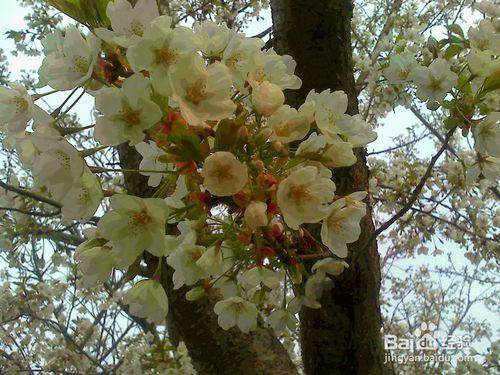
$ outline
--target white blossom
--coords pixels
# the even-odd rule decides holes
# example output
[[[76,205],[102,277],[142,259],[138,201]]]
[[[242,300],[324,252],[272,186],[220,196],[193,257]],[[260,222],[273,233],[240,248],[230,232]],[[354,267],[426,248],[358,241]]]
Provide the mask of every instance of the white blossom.
[[[44,48],[45,57],[41,66],[38,72],[39,76],[40,86],[48,85],[57,90],[68,90],[79,86],[90,79],[96,62],[100,44],[98,40],[93,34],[89,34],[84,38],[78,28],[74,27],[69,27],[64,32],[64,37],[62,32],[58,30],[43,39],[42,44]]]
[[[267,209],[267,204],[263,202],[259,201],[253,201],[248,204],[245,210],[244,215],[245,221],[248,226],[253,229],[260,227],[266,226],[268,224]]]
[[[422,66],[418,66],[413,69],[409,77],[417,86],[417,97],[424,101],[428,99],[436,101],[440,101],[444,99],[449,91],[453,88],[456,83],[458,78],[457,74],[451,71],[451,67],[449,62],[441,58],[437,58],[428,67]]]
[[[169,169],[166,163],[159,161],[159,157],[166,155],[165,151],[158,147],[155,142],[151,140],[147,142],[141,142],[135,145],[136,150],[141,154],[142,158],[141,163],[140,161],[139,169],[143,170],[147,170],[147,172],[140,171],[140,173],[145,176],[148,176],[148,185],[154,187],[159,185],[164,175],[162,173],[148,172],[149,171],[156,171],[160,172],[165,171]]]
[[[313,103],[309,102],[304,104],[297,110],[287,105],[282,106],[268,118],[267,125],[274,131],[269,140],[287,143],[303,139],[309,132],[311,123],[313,122],[313,115],[314,107]]]
[[[172,95],[171,85],[169,79],[170,74],[177,69],[185,70],[186,67],[178,63],[182,58],[193,53],[198,49],[199,43],[197,36],[188,28],[179,26],[174,28],[170,27],[172,21],[170,17],[164,15],[157,18],[151,22],[150,27],[146,30],[143,38],[137,43],[131,46],[127,51],[127,59],[136,73],[144,70],[148,71],[155,90],[164,95]]]
[[[150,22],[159,16],[158,8],[155,0],[138,0],[134,7],[127,0],[115,0],[108,3],[106,13],[111,22],[112,31],[104,28],[99,28],[95,29],[96,35],[107,42],[116,44],[123,47],[129,47],[141,40],[149,26]]]
[[[498,158],[500,157],[500,112],[492,112],[476,126],[475,126],[473,131],[475,140],[475,147],[476,151],[482,154],[486,154]]]
[[[359,221],[365,216],[366,212],[365,204],[356,200],[355,198],[342,198],[335,201],[330,207],[330,212],[323,222],[321,229],[321,237],[322,243],[328,247],[332,253],[342,258],[346,257],[348,253],[346,244],[354,242],[359,238],[361,231]]]
[[[252,92],[252,104],[254,109],[256,113],[265,116],[271,116],[279,108],[283,105],[285,98],[283,92],[280,87],[274,84],[267,81],[264,81],[254,88]]]
[[[210,20],[206,20],[199,23],[195,23],[194,30],[200,40],[201,52],[208,57],[219,57],[225,50],[231,40],[236,34],[234,30],[230,29],[225,25],[218,25]]]
[[[331,168],[347,167],[355,164],[357,160],[353,152],[353,144],[339,140],[328,145],[322,157],[322,163]]]
[[[75,252],[74,257],[77,262],[78,267],[81,271],[83,275],[82,279],[85,286],[89,287],[98,282],[104,282],[108,280],[115,264],[113,255],[110,248],[99,244],[99,241],[94,240],[90,240],[84,242],[78,246]]]
[[[7,133],[16,133],[24,131],[29,120],[33,119],[34,111],[34,105],[31,97],[24,86],[14,82],[9,84],[10,87],[0,86],[0,128],[5,125],[5,129]]]
[[[214,311],[218,316],[218,323],[220,327],[226,330],[237,325],[242,332],[247,333],[257,328],[257,309],[254,304],[236,296],[217,302],[214,307]]]
[[[335,188],[335,184],[329,179],[320,177],[318,173],[318,169],[312,166],[308,166],[292,172],[287,178],[280,182],[277,193],[277,202],[285,221],[291,228],[296,229],[302,223],[313,223],[321,221],[329,213],[328,204],[333,199]]]
[[[147,251],[152,254],[159,257],[164,256],[166,252],[165,235],[165,226],[167,217],[170,211],[168,207],[164,201],[157,198],[147,198],[143,199],[138,197],[121,194],[111,196],[110,201],[112,210],[108,211],[99,221],[97,227],[102,236],[112,242],[113,251],[120,267],[126,267],[131,264],[143,251]]]
[[[156,324],[161,324],[165,321],[168,310],[168,299],[165,291],[160,283],[154,280],[141,280],[125,293],[124,298],[124,303],[129,306],[129,310],[131,314],[138,317],[145,318]]]
[[[315,262],[311,269],[312,272],[326,274],[333,276],[337,276],[341,274],[344,270],[350,266],[344,261],[337,260],[330,257],[331,258],[326,258]]]
[[[408,81],[408,77],[410,73],[417,64],[416,59],[411,55],[395,54],[390,57],[389,66],[383,70],[383,74],[391,84],[402,84]]]
[[[239,192],[246,184],[248,179],[247,166],[236,159],[234,155],[226,151],[218,151],[206,158],[201,173],[204,179],[203,182],[204,187],[212,194],[218,196],[230,196]]]
[[[159,121],[162,116],[162,112],[156,103],[150,100],[150,85],[149,80],[140,73],[136,73],[125,80],[121,89],[113,88],[105,88],[100,90],[96,95],[96,107],[102,112],[103,116],[99,116],[96,121],[94,136],[99,142],[109,145],[117,145],[127,140],[134,144],[141,142],[144,138],[143,131],[149,129]]]
[[[192,55],[182,61],[182,66],[175,70],[169,77],[172,90],[172,97],[179,106],[182,116],[190,125],[199,126],[203,125],[207,120],[220,120],[231,116],[235,110],[236,106],[230,98],[230,91],[232,84],[231,76],[227,67],[221,63],[216,62],[206,67],[202,57],[198,55]]]

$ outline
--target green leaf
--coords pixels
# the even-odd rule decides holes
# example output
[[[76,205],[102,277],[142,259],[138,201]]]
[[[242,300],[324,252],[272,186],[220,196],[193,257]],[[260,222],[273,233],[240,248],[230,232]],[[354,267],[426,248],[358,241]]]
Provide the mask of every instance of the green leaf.
[[[46,3],[50,5],[82,24],[86,25],[90,28],[102,27],[106,27],[110,25],[110,21],[106,14],[106,9],[110,0],[46,0]]]
[[[180,124],[174,124],[171,131],[168,135],[167,139],[171,142],[175,144],[176,153],[180,160],[181,161],[202,161],[203,159],[199,148],[200,144],[200,140],[198,136],[189,131],[186,127]]]
[[[240,127],[235,121],[229,120],[223,120],[219,122],[215,136],[214,147],[214,151],[227,151],[231,149],[236,143],[237,138],[237,134]]]
[[[470,82],[469,83],[470,78],[468,74],[460,74],[456,86],[461,92],[465,94],[469,94],[472,92],[472,88]]]
[[[495,70],[490,76],[486,78],[483,84],[482,88],[478,94],[478,97],[481,97],[490,92],[496,90],[500,89],[500,70]]]
[[[448,60],[452,58],[454,56],[460,53],[464,48],[464,46],[463,45],[455,44],[451,44],[446,50],[444,56],[446,60]]]
[[[464,33],[460,25],[456,24],[452,24],[452,25],[447,26],[448,30],[453,33],[462,37],[464,37]]]

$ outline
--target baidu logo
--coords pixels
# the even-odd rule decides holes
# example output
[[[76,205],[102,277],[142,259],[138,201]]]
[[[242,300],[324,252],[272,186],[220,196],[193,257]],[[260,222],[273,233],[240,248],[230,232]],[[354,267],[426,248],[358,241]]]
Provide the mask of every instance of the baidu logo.
[[[388,334],[384,336],[384,349],[389,350],[399,349],[402,350],[420,350],[433,351],[449,349],[460,349],[469,347],[471,339],[470,335],[448,335],[439,331],[434,323],[430,323],[422,322],[420,326],[413,331],[413,337],[406,338],[401,338],[394,335]]]

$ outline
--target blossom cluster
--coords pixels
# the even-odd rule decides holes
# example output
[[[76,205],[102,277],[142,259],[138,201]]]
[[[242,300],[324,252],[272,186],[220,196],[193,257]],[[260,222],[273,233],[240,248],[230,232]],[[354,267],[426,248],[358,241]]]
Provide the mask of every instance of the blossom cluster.
[[[477,27],[471,27],[466,35],[458,23],[448,26],[448,37],[439,41],[432,37],[428,40],[426,50],[416,57],[414,51],[406,50],[392,55],[387,66],[382,69],[383,77],[399,92],[404,89],[411,90],[416,89],[415,94],[420,100],[427,103],[427,109],[436,110],[441,107],[449,111],[450,115],[445,120],[446,129],[458,127],[462,129],[462,134],[466,136],[471,133],[474,139],[474,148],[477,154],[477,161],[467,169],[467,180],[471,182],[477,180],[480,175],[495,183],[500,176],[500,128],[499,87],[500,61],[498,57],[500,53],[500,19],[496,14],[481,20]],[[485,11],[490,9],[486,1],[482,6]]]
[[[259,313],[277,332],[294,325],[299,307],[319,308],[321,294],[348,265],[343,259],[349,255],[347,245],[359,239],[367,192],[359,191],[346,196],[335,194],[334,170],[353,165],[358,161],[354,150],[376,140],[376,134],[360,115],[348,115],[348,96],[342,91],[311,91],[298,110],[285,104],[284,90],[300,88],[301,80],[294,74],[295,63],[290,56],[277,54],[273,49],[264,50],[264,42],[206,20],[192,27],[173,26],[170,16],[159,15],[155,0],[139,0],[134,8],[126,0],[113,0],[107,6],[110,27],[94,28],[87,36],[74,26],[58,31],[43,40],[45,58],[39,72],[40,86],[49,86],[55,90],[68,90],[82,87],[94,97],[97,116],[92,136],[101,146],[88,150],[78,150],[67,137],[77,130],[64,127],[57,113],[50,115],[34,103],[38,98],[16,83],[0,89],[1,121],[7,144],[16,150],[25,167],[31,169],[37,188],[62,205],[64,221],[99,222],[85,233],[87,238],[77,249],[75,255],[85,286],[107,281],[114,269],[125,270],[128,278],[142,277],[125,295],[123,300],[133,314],[161,325],[168,311],[168,300],[164,285],[167,265],[173,269],[172,285],[175,290],[186,286],[186,299],[211,298],[222,329],[238,326],[244,333],[256,328]],[[155,189],[152,197],[140,197],[102,188],[98,174],[107,169],[88,165],[85,158],[103,149],[124,144],[133,147],[142,157],[138,169],[126,171],[148,177],[143,190]],[[307,272],[302,255],[311,255],[319,260]],[[317,224],[317,236],[309,224]]]

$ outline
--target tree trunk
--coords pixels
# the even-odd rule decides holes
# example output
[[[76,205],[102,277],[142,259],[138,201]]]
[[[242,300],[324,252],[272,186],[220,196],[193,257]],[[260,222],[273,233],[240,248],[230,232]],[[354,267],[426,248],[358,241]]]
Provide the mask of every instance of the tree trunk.
[[[181,341],[185,343],[195,368],[200,375],[234,375],[238,374],[247,375],[292,375],[298,373],[286,350],[270,329],[259,327],[256,331],[246,335],[236,328],[226,331],[218,326],[217,317],[213,311],[213,304],[206,299],[195,302],[190,302],[185,299],[186,287],[175,291],[172,287],[172,269],[165,266],[162,273],[162,284],[168,294],[170,310],[167,319],[169,336],[174,343]],[[124,172],[125,186],[129,194],[144,197],[151,196],[153,191],[148,187],[147,178],[137,173]],[[138,169],[141,158],[137,151],[125,144],[121,144],[118,148],[121,166],[125,169]]]
[[[374,231],[370,206],[367,213],[361,223],[362,233],[358,241],[349,246],[348,269],[334,280],[335,286],[330,292],[325,292],[321,300],[322,309],[303,308],[300,314],[302,357],[306,374],[383,374],[383,349],[380,331],[381,319],[379,303],[380,267],[376,241],[367,245]],[[349,98],[348,114],[356,114],[358,109],[353,72],[350,22],[352,15],[352,2],[348,0],[271,0],[275,49],[278,53],[291,55],[297,63],[296,74],[304,81],[301,89],[287,93],[288,104],[296,107],[303,103],[308,92],[312,89],[319,91],[328,89],[345,91]],[[369,175],[364,149],[357,149],[356,153],[358,160],[354,166],[337,170],[334,174],[338,195],[344,195],[356,191],[367,189]]]

